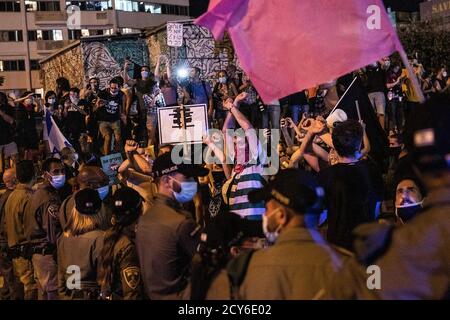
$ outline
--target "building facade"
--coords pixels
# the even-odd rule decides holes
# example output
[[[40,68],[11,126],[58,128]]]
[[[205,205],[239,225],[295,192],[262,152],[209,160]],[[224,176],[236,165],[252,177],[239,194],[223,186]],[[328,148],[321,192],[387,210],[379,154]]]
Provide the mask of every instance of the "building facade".
[[[46,0],[38,1],[21,0],[17,1],[8,1],[0,0],[0,74],[5,79],[3,85],[0,89],[8,93],[13,92],[17,96],[26,90],[30,90],[42,93],[42,83],[39,76],[39,61],[82,37],[97,35],[123,34],[136,32],[163,24],[168,21],[173,21],[189,19],[189,0],[157,0],[153,1],[145,0],[140,1],[128,0],[84,1],[67,1],[63,0],[53,1]]]

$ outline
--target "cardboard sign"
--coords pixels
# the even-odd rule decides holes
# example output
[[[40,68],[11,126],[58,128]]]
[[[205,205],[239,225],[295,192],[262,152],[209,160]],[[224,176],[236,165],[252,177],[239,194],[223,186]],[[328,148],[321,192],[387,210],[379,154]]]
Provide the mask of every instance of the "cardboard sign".
[[[187,143],[191,144],[198,143],[202,143],[202,137],[208,130],[208,120],[206,104],[199,104],[197,105],[176,106],[168,107],[158,108],[159,140],[160,144],[168,144]]]
[[[104,156],[100,158],[102,166],[103,171],[108,175],[109,179],[109,184],[112,185],[118,183],[117,175],[119,166],[121,165],[123,161],[122,157],[120,153],[114,153],[116,154],[112,154]]]
[[[171,47],[181,47],[183,44],[183,24],[179,23],[167,23],[167,45]]]

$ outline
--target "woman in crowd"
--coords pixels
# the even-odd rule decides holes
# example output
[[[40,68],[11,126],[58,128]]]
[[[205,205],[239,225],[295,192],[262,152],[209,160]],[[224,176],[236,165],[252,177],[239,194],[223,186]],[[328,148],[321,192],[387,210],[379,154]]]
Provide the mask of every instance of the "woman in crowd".
[[[140,274],[139,263],[135,245],[135,237],[137,222],[142,212],[143,202],[138,192],[127,187],[116,190],[112,198],[112,203],[113,215],[111,221],[112,227],[106,231],[104,238],[103,248],[101,252],[101,271],[100,275],[101,291],[101,295],[103,299],[111,300],[122,299],[138,299],[142,298],[142,284]]]
[[[101,285],[99,278],[99,273],[102,267],[101,262],[101,254],[103,247],[104,235],[103,231],[108,224],[108,218],[100,208],[102,203],[97,190],[87,188],[79,191],[74,195],[75,206],[62,235],[58,240],[58,291],[61,299],[78,300],[76,299],[89,300],[95,300],[99,298]],[[77,274],[80,284],[72,283],[69,277],[73,274]]]

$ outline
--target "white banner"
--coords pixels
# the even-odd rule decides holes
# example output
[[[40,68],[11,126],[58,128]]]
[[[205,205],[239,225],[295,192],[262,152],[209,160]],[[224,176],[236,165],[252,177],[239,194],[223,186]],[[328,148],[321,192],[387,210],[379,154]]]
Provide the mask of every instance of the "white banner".
[[[179,23],[167,23],[167,45],[171,47],[181,47],[183,44],[183,24]]]
[[[194,143],[202,143],[203,136],[208,130],[208,120],[206,104],[199,104],[197,105],[189,105],[183,106],[183,110],[178,106],[158,108],[158,118],[159,136],[160,144]]]

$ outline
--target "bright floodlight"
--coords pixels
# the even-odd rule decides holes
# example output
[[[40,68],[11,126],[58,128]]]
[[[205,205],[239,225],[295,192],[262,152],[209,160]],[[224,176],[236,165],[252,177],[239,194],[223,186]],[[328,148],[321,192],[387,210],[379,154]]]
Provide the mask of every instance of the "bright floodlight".
[[[179,70],[178,68],[177,74],[179,78],[184,78],[188,77],[188,70],[185,68],[180,68]]]

